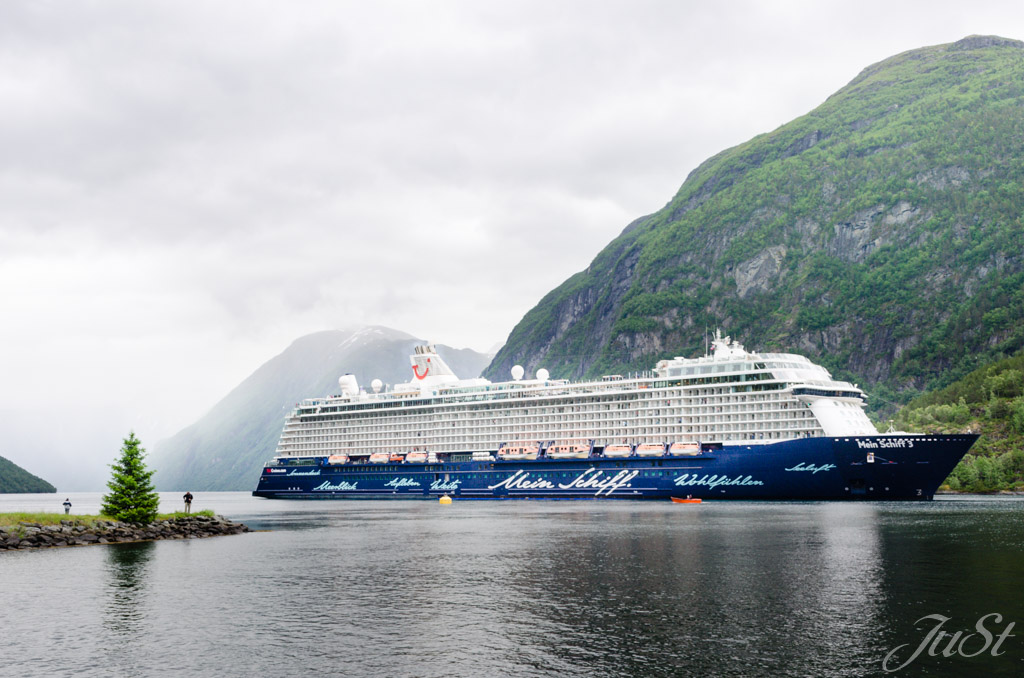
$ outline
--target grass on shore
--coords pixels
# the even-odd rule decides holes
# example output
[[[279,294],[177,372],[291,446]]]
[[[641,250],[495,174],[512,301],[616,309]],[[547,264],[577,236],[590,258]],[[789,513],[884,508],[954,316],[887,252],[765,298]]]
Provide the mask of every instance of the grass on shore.
[[[56,513],[11,512],[13,513],[0,513],[0,527],[18,527],[21,522],[34,523],[42,525],[59,525],[61,520],[70,520],[75,521],[82,525],[91,527],[98,521],[107,521],[115,519],[104,515],[83,515]],[[183,517],[187,515],[196,515],[212,517],[216,514],[211,510],[207,509],[186,514],[182,512],[177,512],[158,514],[156,520],[166,520]]]

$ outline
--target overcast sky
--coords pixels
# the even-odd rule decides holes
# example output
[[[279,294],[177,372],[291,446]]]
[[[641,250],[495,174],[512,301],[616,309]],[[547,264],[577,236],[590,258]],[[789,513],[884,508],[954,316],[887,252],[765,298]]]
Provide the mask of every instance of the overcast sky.
[[[0,454],[68,490],[101,489],[122,439],[132,427],[148,447],[196,420],[235,385],[301,335],[320,330],[378,323],[452,346],[485,350],[503,342],[515,324],[541,297],[587,263],[632,220],[661,208],[702,159],[810,111],[868,65],[900,52],[980,33],[1024,39],[1024,5],[1018,2],[599,2],[253,2],[120,2],[3,2],[0,18]]]

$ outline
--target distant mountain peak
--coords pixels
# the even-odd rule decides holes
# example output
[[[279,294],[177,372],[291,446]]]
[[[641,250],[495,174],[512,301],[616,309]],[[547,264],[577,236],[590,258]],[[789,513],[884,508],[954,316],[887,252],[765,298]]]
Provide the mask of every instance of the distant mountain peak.
[[[949,50],[968,50],[981,49],[993,47],[1012,47],[1018,49],[1024,49],[1024,41],[991,35],[971,35],[954,42],[949,45]]]
[[[306,398],[326,396],[338,392],[338,378],[347,373],[355,374],[360,385],[367,386],[377,377],[387,384],[408,381],[410,366],[408,358],[414,346],[423,342],[409,334],[382,326],[369,326],[339,330],[326,330],[299,337],[282,352],[262,365],[230,392],[197,422],[154,447],[152,466],[159,472],[153,477],[159,489],[242,490],[254,488],[263,463],[273,456],[285,416],[296,403]],[[454,349],[439,344],[436,348],[457,374],[466,378],[476,377],[490,358],[467,349]]]

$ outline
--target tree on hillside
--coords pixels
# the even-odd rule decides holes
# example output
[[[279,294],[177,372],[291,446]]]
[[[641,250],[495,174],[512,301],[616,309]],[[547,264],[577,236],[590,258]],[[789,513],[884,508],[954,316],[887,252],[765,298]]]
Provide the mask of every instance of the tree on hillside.
[[[151,479],[154,471],[147,470],[144,460],[145,452],[133,431],[123,442],[120,458],[111,466],[112,472],[111,480],[107,483],[110,493],[102,498],[102,513],[121,521],[147,523],[151,522],[156,518],[159,500]]]

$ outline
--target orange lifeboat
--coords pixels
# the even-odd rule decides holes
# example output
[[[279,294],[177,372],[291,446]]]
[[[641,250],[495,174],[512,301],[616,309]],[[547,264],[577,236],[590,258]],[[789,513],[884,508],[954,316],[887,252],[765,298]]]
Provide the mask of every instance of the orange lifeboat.
[[[498,452],[499,458],[505,460],[532,460],[537,458],[540,450],[540,446],[538,442],[515,442],[513,443],[505,443],[500,446]]]
[[[378,452],[372,453],[369,457],[369,463],[388,463],[390,458],[388,453],[384,452]]]
[[[592,441],[571,440],[553,444],[548,447],[545,453],[547,457],[554,459],[585,458],[589,457],[592,449]]]
[[[407,454],[404,460],[408,463],[426,463],[428,458],[427,453],[422,451],[415,451]]]
[[[703,501],[699,498],[695,498],[689,497],[685,498],[669,497],[673,503],[692,504],[699,504]]]
[[[612,444],[604,446],[603,456],[608,457],[629,457],[632,453],[632,447],[627,444]]]
[[[665,443],[642,443],[637,446],[636,451],[637,456],[645,457],[662,456],[665,451]]]
[[[687,443],[675,442],[670,445],[669,450],[669,455],[676,455],[691,456],[700,454],[700,447],[699,443]]]

